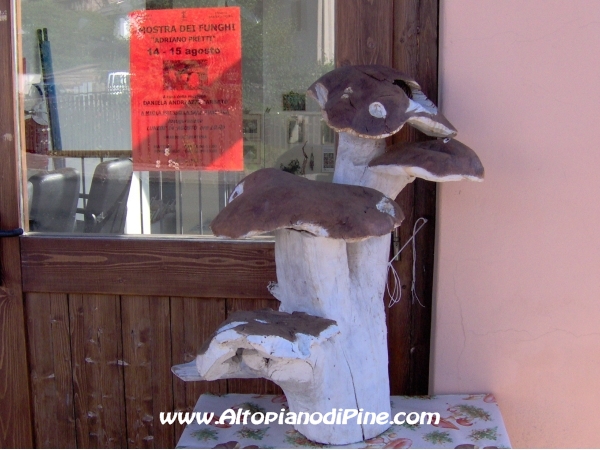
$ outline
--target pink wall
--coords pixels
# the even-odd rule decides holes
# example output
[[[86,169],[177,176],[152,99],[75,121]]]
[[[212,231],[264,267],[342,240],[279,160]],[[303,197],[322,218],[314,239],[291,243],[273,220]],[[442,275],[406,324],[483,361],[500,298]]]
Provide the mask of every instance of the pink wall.
[[[477,150],[487,171],[484,183],[446,183],[439,186],[435,295],[432,393],[493,392],[498,399],[513,445],[521,447],[600,447],[600,191],[600,3],[596,0],[441,0],[440,90],[442,111],[459,130],[458,139]]]

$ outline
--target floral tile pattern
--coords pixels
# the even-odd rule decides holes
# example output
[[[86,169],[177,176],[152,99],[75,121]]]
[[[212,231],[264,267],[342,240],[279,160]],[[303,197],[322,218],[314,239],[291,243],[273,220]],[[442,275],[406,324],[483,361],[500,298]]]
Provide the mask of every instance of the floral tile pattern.
[[[381,435],[363,442],[341,446],[329,446],[310,441],[290,425],[282,425],[275,423],[255,425],[251,424],[218,426],[214,423],[200,425],[196,423],[187,425],[178,443],[178,448],[372,448],[510,448],[510,443],[496,400],[492,394],[478,394],[476,395],[448,395],[409,397],[405,396],[395,396],[391,398],[392,416],[399,412],[422,412],[439,413],[440,419],[439,424],[393,425]],[[279,413],[287,410],[288,406],[284,396],[239,394],[230,394],[218,396],[204,394],[200,397],[194,411],[215,413],[215,417],[222,415],[227,409],[265,413],[270,412]]]

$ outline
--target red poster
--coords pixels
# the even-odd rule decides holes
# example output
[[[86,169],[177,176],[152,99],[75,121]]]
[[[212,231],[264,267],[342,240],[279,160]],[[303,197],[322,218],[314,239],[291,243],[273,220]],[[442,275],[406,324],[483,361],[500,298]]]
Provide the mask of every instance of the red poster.
[[[243,170],[242,99],[241,72],[241,40],[240,11],[238,7],[135,11],[131,13],[130,56],[133,160],[135,170]]]

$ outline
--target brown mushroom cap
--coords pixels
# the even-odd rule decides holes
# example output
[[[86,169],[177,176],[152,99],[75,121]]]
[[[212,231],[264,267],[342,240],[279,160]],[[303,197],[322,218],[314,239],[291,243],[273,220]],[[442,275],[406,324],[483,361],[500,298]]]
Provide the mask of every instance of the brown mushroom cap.
[[[406,174],[432,181],[455,181],[466,179],[473,181],[482,181],[484,176],[484,168],[479,158],[472,149],[455,139],[439,139],[427,141],[408,143],[399,143],[389,147],[387,152],[373,159],[369,164],[374,170],[391,174]]]
[[[371,138],[384,138],[398,132],[407,121],[427,135],[439,137],[448,137],[456,135],[456,130],[448,120],[438,111],[436,106],[424,95],[418,83],[406,74],[385,66],[367,65],[363,66],[345,66],[334,70],[324,75],[309,87],[308,94],[317,100],[321,107],[325,121],[338,132],[345,132],[362,137]]]
[[[237,185],[230,198],[230,203],[217,216],[210,225],[215,236],[234,238],[244,238],[279,229],[286,228],[302,231],[317,236],[356,241],[388,233],[400,224],[404,217],[400,208],[395,202],[376,190],[360,186],[334,184],[310,180],[275,169],[267,168],[256,171],[245,178]]]

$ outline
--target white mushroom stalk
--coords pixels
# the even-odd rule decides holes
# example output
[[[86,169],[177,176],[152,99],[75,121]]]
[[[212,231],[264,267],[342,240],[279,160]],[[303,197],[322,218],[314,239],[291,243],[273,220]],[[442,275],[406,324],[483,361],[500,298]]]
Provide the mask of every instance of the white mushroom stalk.
[[[342,180],[359,180],[363,178],[371,160],[383,154],[386,147],[385,138],[375,139],[371,139],[358,136],[345,132],[340,132],[339,135],[333,182],[343,184],[358,184],[356,183],[346,183]]]
[[[278,230],[276,234],[276,247],[277,285],[270,291],[281,303],[280,310],[288,312],[301,311],[335,320],[340,330],[337,342],[351,377],[353,409],[379,413],[390,412],[387,342],[385,314],[382,301],[386,276],[387,256],[379,247],[389,247],[389,233],[354,243],[333,239],[314,237],[291,230]],[[386,430],[389,424],[362,424],[361,440],[374,437]],[[337,392],[336,380],[340,380],[341,372],[327,388],[331,392]],[[321,442],[335,443],[312,433],[308,438]],[[360,261],[369,261],[368,267],[358,265]],[[330,407],[337,408],[332,396]],[[345,442],[347,435],[341,441],[337,438],[336,443]]]
[[[404,187],[415,179],[414,174],[388,173],[384,171],[376,171],[369,167],[370,162],[385,153],[386,147],[385,138],[369,138],[357,136],[347,132],[339,132],[338,145],[333,179],[333,183],[360,185],[375,189],[394,199]]]

